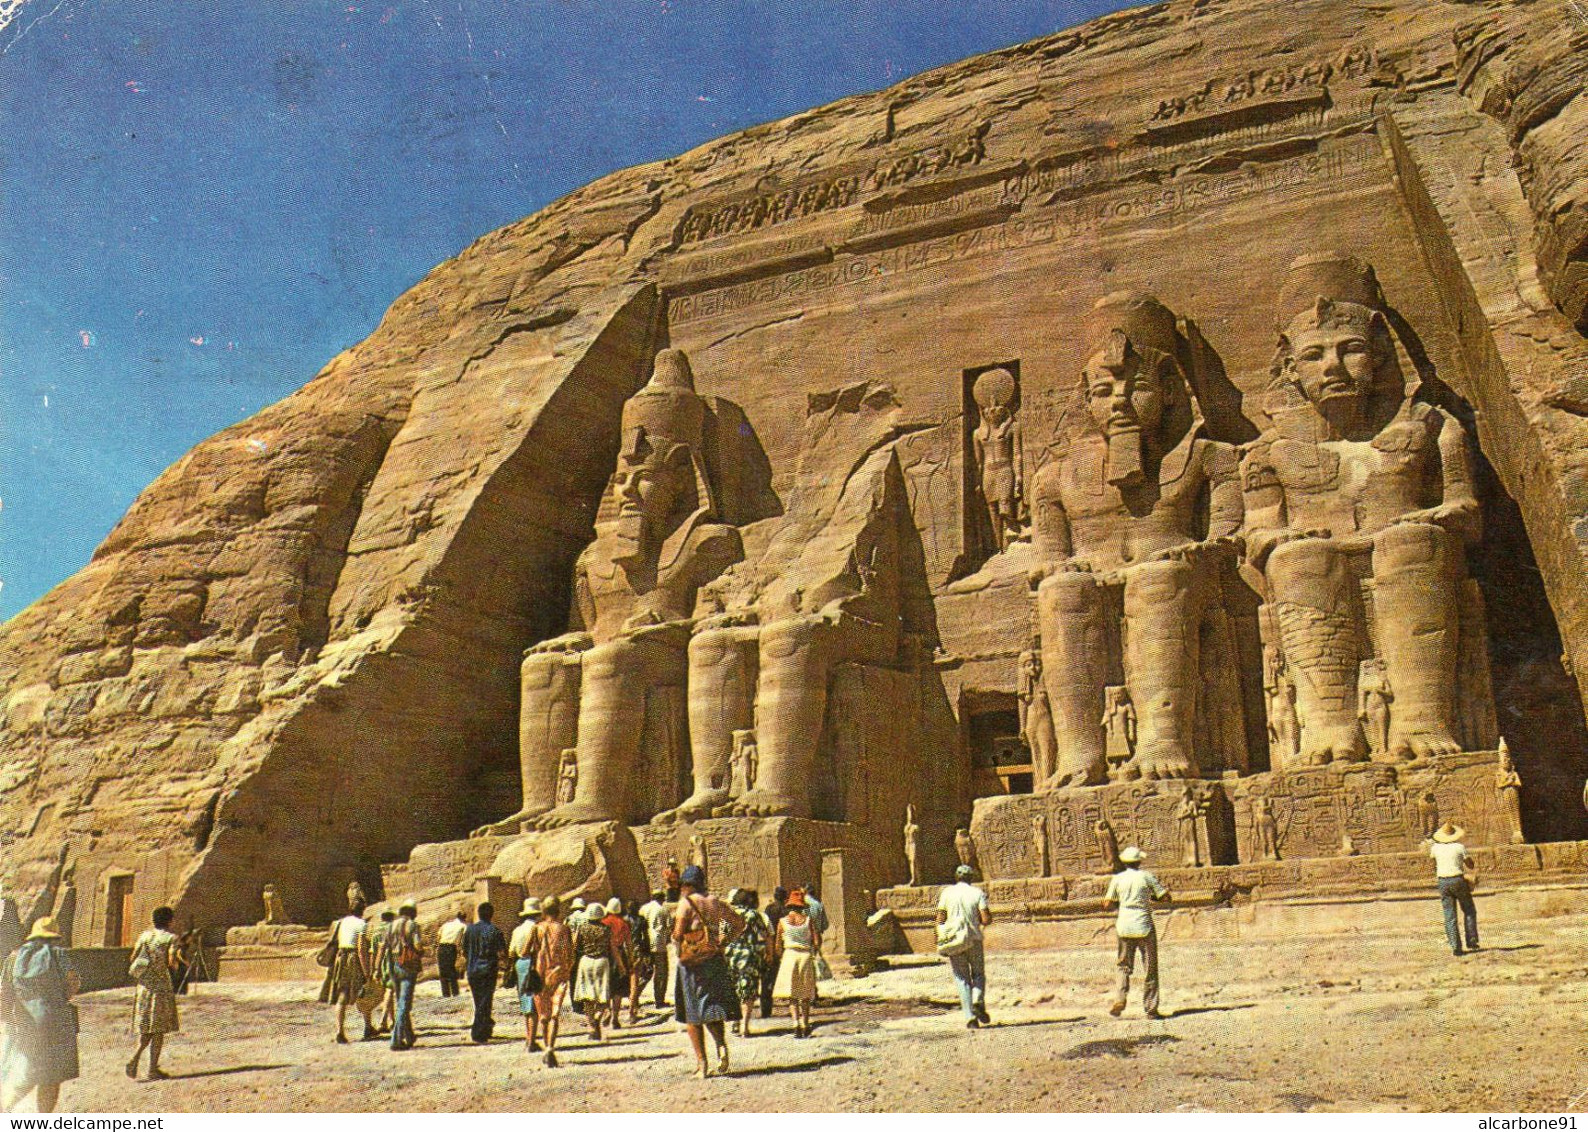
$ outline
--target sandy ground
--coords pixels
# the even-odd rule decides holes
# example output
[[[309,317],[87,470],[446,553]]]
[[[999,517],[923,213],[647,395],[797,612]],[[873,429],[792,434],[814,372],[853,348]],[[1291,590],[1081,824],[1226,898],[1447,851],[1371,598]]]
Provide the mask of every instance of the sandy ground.
[[[794,1040],[786,1017],[758,1023],[756,1037],[732,1040],[732,1073],[696,1082],[686,1037],[659,1012],[597,1046],[580,1020],[566,1021],[559,1070],[526,1056],[514,997],[497,996],[498,1038],[485,1048],[467,1042],[468,998],[441,1000],[434,981],[418,988],[418,1048],[398,1054],[382,1043],[333,1044],[331,1016],[307,984],[209,985],[182,1001],[182,1031],[167,1044],[168,1082],[134,1082],[125,1077],[131,995],[115,990],[81,997],[83,1078],[64,1086],[61,1111],[394,1110],[723,1110],[1438,1111],[1557,1111],[1588,1106],[1583,1017],[1588,1000],[1588,917],[1563,917],[1512,927],[1490,926],[1486,950],[1458,960],[1449,954],[1435,921],[1425,935],[1273,943],[1164,945],[1163,1022],[1143,1019],[1137,997],[1119,1021],[1105,1014],[1113,976],[1112,947],[990,955],[988,965],[991,1029],[965,1030],[945,963],[913,958],[862,980],[826,984],[813,1039]]]

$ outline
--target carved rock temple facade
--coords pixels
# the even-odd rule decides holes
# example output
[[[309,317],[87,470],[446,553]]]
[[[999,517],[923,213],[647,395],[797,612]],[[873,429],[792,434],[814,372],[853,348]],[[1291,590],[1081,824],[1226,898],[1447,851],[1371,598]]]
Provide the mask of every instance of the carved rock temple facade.
[[[1459,822],[1502,872],[1562,868],[1587,830],[1588,729],[1575,673],[1588,661],[1588,338],[1585,60],[1565,4],[1178,1],[1123,13],[610,176],[469,247],[395,302],[378,329],[292,396],[197,447],[151,485],[82,571],[0,629],[0,836],[16,887],[41,884],[64,844],[76,865],[78,942],[114,944],[161,901],[202,927],[251,924],[271,883],[274,921],[324,922],[356,878],[372,894],[420,893],[440,915],[466,892],[639,891],[667,857],[705,859],[717,887],[820,881],[859,921],[878,898],[907,913],[968,854],[1007,902],[1084,903],[1127,843],[1211,893],[1276,883],[1303,892],[1423,876],[1416,848],[1440,821]]]

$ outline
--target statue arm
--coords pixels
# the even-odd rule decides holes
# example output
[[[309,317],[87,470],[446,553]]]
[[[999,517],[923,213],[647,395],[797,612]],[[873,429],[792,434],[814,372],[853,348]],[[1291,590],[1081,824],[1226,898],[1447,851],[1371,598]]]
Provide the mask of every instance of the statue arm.
[[[1241,477],[1238,459],[1232,446],[1210,441],[1206,446],[1205,465],[1210,487],[1208,538],[1212,540],[1236,537],[1241,529],[1245,515],[1245,502],[1241,488]]]
[[[1256,444],[1240,460],[1239,473],[1242,495],[1243,524],[1246,543],[1246,553],[1253,565],[1261,569],[1272,550],[1287,538],[1289,534],[1283,489],[1271,461],[1267,444]]]
[[[1017,500],[1024,500],[1023,471],[1023,431],[1017,416],[1012,423],[1011,430],[1011,457],[1014,488]]]
[[[596,607],[589,585],[587,571],[582,561],[576,565],[574,581],[573,605],[569,628],[570,632],[591,630],[596,623]]]

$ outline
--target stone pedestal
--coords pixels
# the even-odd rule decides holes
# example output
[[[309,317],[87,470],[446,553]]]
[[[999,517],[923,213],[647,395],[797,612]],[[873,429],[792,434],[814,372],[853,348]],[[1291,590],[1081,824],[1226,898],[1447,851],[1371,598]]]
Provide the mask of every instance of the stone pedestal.
[[[1197,780],[1122,783],[1060,790],[1042,794],[992,796],[975,800],[970,830],[975,841],[984,879],[1036,878],[1045,871],[1053,875],[1107,874],[1115,868],[1105,841],[1094,832],[1098,821],[1106,818],[1118,850],[1135,844],[1148,854],[1148,866],[1154,870],[1193,864],[1206,866],[1236,863],[1234,814],[1222,782]],[[1177,816],[1189,785],[1199,804],[1194,827],[1195,861],[1190,860],[1187,829]],[[1033,835],[1039,815],[1047,818],[1048,859],[1045,870]]]
[[[1231,800],[1240,862],[1266,860],[1255,802],[1266,797],[1273,816],[1278,859],[1344,856],[1347,837],[1355,856],[1415,852],[1438,825],[1448,820],[1463,828],[1467,846],[1511,845],[1516,832],[1514,820],[1501,804],[1495,784],[1497,752],[1464,752],[1417,763],[1389,764],[1372,762],[1338,763],[1298,770],[1270,772],[1224,783]]]
[[[855,895],[897,882],[900,870],[894,859],[901,856],[898,848],[866,828],[849,823],[825,822],[799,818],[743,818],[729,817],[665,826],[634,827],[648,883],[656,888],[667,857],[676,857],[682,869],[691,862],[692,837],[699,837],[705,851],[709,887],[712,892],[723,896],[733,887],[755,887],[764,904],[777,886],[791,887],[823,883],[823,851],[842,850],[844,887]],[[819,893],[825,904],[828,894],[824,886]]]

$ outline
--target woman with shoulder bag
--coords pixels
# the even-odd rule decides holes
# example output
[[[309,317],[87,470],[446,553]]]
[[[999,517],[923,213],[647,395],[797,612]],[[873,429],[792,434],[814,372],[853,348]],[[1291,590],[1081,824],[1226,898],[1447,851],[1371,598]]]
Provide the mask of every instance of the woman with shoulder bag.
[[[696,1059],[695,1077],[703,1079],[709,1075],[703,1032],[710,1031],[718,1056],[717,1072],[722,1075],[730,1069],[725,1030],[726,1022],[739,1017],[740,1007],[723,949],[744,929],[745,921],[731,906],[707,893],[705,872],[697,865],[690,865],[681,876],[681,895],[672,935],[678,947],[679,963],[675,986],[675,1018],[686,1024]]]
[[[538,1051],[535,997],[543,984],[536,966],[536,930],[542,911],[541,901],[534,897],[529,897],[524,901],[521,911],[521,923],[509,941],[509,954],[513,961],[509,968],[509,978],[518,995],[521,1012],[525,1020],[526,1050],[532,1054]]]
[[[176,950],[177,937],[168,930],[174,919],[174,909],[163,906],[154,911],[152,918],[153,927],[141,935],[135,945],[129,972],[136,979],[135,1027],[140,1043],[126,1067],[126,1076],[136,1078],[144,1049],[149,1049],[147,1080],[165,1079],[168,1075],[158,1067],[165,1034],[178,1031],[179,1022],[171,973],[179,962]]]

